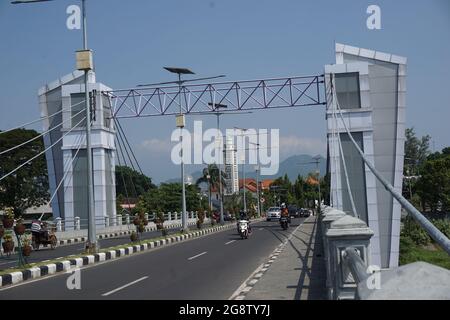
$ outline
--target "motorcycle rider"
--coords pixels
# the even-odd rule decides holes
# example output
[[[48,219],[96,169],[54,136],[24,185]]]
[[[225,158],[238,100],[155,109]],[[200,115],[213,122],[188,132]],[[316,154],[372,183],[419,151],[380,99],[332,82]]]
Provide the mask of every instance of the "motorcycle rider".
[[[241,222],[243,220],[247,221],[248,232],[250,233],[252,232],[250,224],[250,220],[248,216],[247,212],[246,212],[242,210],[241,212],[240,210],[240,218]],[[239,221],[238,224],[239,226]]]
[[[36,220],[32,222],[31,229],[33,235],[39,239],[48,239],[48,232],[47,227],[45,223],[39,220]]]
[[[283,217],[287,218],[288,223],[291,223],[290,218],[289,211],[285,203],[282,203],[281,208],[281,212],[280,216]]]

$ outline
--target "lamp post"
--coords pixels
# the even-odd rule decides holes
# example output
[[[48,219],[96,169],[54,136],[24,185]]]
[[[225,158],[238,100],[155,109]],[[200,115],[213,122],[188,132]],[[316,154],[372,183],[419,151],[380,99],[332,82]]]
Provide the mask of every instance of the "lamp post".
[[[247,212],[246,201],[246,188],[245,171],[245,150],[244,152],[244,160],[242,165],[243,173],[243,194],[244,210],[245,214]],[[242,132],[245,132],[249,129],[245,128],[233,127],[236,129],[241,131],[241,135],[242,137]]]
[[[224,104],[212,103],[208,103],[209,106],[212,106],[214,111],[217,118],[217,140],[219,144],[219,162],[218,166],[219,176],[219,191],[220,197],[219,195],[220,201],[220,223],[223,224],[224,222],[224,218],[223,197],[222,174],[222,162],[224,161],[220,161],[220,154],[223,154],[220,152],[221,146],[223,149],[222,137],[220,134],[220,116],[222,113],[217,111],[218,109],[223,108],[227,108],[228,106]],[[220,142],[219,140],[220,137]]]
[[[256,167],[255,165],[256,177],[256,182],[257,200],[257,209],[258,217],[261,217],[260,202],[259,184],[259,171],[260,169],[258,164]]]
[[[181,173],[182,195],[182,228],[183,232],[188,231],[186,212],[186,206],[185,183],[184,171],[183,148],[183,139],[182,130],[185,125],[185,119],[182,108],[181,90],[183,81],[181,79],[181,74],[193,74],[195,73],[186,68],[165,67],[163,68],[170,72],[178,75],[178,79],[177,83],[179,88],[178,94],[179,100],[179,113],[176,117],[176,125],[180,130],[181,154]]]
[[[85,104],[86,106],[86,144],[87,166],[87,184],[88,206],[87,210],[88,218],[88,238],[86,248],[88,252],[93,253],[97,252],[99,249],[96,236],[95,214],[94,195],[93,185],[92,166],[91,130],[91,113],[89,100],[88,79],[89,71],[93,69],[92,52],[88,49],[87,36],[86,0],[81,0],[82,7],[83,43],[83,50],[77,51],[77,69],[84,71]],[[52,1],[54,0],[19,0],[10,2],[13,4],[20,4],[35,3]]]
[[[320,156],[317,156],[313,158],[316,161],[312,161],[304,163],[299,163],[299,165],[314,164],[316,164],[316,171],[318,182],[318,214],[320,214],[321,206],[321,198],[320,179],[320,169],[319,171]]]

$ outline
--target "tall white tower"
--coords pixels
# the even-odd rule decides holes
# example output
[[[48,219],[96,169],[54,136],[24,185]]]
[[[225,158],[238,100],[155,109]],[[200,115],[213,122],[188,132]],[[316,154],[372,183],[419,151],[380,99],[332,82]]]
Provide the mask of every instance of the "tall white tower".
[[[225,153],[225,160],[224,158],[225,166],[225,172],[227,176],[226,183],[225,194],[230,195],[239,192],[239,185],[238,170],[236,150],[234,146],[233,139],[232,137],[227,137],[226,142],[224,147]]]
[[[46,152],[50,189],[52,195],[58,187],[57,196],[53,199],[51,204],[54,218],[58,217],[70,221],[65,224],[66,229],[73,228],[73,218],[79,216],[83,224],[88,219],[87,212],[87,160],[85,127],[86,122],[82,120],[85,116],[84,79],[84,73],[77,70],[39,89],[39,96],[41,115],[45,117],[56,113],[56,116],[43,120],[43,127],[44,131],[63,123],[61,127],[44,136],[44,141],[46,148],[61,139],[55,146]],[[92,146],[94,195],[96,219],[98,225],[103,225],[105,216],[113,219],[116,215],[115,172],[115,146],[114,141],[115,131],[111,117],[111,107],[107,96],[99,94],[95,98],[95,117],[92,121],[91,136]],[[90,72],[88,80],[89,90],[95,90],[99,93],[112,89],[96,81],[94,72]]]

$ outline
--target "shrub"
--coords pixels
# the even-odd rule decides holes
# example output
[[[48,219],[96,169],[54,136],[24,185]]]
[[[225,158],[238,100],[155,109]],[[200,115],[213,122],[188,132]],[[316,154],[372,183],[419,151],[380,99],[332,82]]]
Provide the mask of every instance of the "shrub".
[[[427,233],[417,222],[413,220],[413,218],[408,216],[407,218],[406,216],[404,223],[404,227],[402,231],[402,235],[408,237],[417,245],[425,245],[429,244],[431,239]]]
[[[450,238],[450,222],[449,220],[439,219],[433,219],[432,222],[447,238]]]

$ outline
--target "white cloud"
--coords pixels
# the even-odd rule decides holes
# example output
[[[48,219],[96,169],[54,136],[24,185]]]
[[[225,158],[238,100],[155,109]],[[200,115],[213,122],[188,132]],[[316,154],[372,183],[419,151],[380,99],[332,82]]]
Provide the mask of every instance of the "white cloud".
[[[280,148],[280,160],[285,157],[293,155],[304,154],[314,155],[318,154],[325,155],[326,153],[326,143],[324,139],[301,137],[293,135],[287,136],[280,136],[280,142],[279,140]]]
[[[146,150],[147,151],[165,153],[170,153],[172,147],[172,143],[169,138],[165,139],[164,139],[153,138],[142,141],[140,145],[141,148]]]

